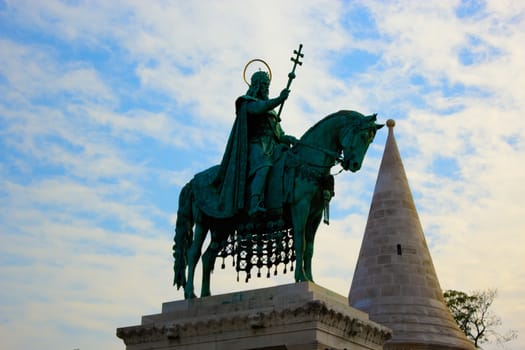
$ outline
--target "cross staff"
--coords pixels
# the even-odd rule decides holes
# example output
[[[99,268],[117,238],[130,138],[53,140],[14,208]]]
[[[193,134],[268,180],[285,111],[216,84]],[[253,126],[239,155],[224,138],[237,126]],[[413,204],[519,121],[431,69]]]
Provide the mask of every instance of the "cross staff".
[[[291,61],[295,62],[294,63],[292,70],[288,75],[288,82],[286,88],[287,89],[289,89],[291,85],[292,81],[296,76],[295,74],[295,70],[297,65],[302,65],[302,63],[299,59],[305,56],[301,52],[303,44],[300,44],[298,50],[294,50],[295,58],[291,56]],[[278,119],[280,119],[280,115],[283,108],[284,102],[280,105],[279,110],[277,115]]]

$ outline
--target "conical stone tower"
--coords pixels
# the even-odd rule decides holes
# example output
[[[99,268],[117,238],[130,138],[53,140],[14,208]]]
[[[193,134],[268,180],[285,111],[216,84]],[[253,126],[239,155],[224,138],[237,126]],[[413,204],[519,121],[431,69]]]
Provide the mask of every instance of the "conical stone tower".
[[[371,320],[393,329],[393,337],[384,346],[384,350],[415,350],[476,349],[473,345],[459,329],[446,305],[414,203],[393,131],[395,121],[387,120],[389,132],[376,184],[362,244],[349,295],[349,305],[368,313]]]

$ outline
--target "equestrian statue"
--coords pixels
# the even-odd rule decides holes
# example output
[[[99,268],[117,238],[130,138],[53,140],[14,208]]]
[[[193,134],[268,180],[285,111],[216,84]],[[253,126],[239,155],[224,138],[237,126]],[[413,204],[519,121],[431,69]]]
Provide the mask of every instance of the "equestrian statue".
[[[295,281],[312,281],[312,259],[315,234],[324,214],[324,221],[328,223],[328,204],[334,193],[334,179],[329,170],[338,163],[343,169],[355,172],[360,169],[367,150],[376,133],[384,125],[376,124],[376,114],[366,116],[354,111],[342,110],[326,116],[314,125],[299,139],[284,133],[280,124],[282,107],[289,95],[291,82],[295,77],[295,70],[303,56],[301,44],[291,59],[294,63],[286,88],[275,98],[269,98],[271,71],[268,65],[260,59],[250,61],[246,66],[243,74],[246,82],[246,67],[257,60],[266,66],[267,71],[259,70],[252,75],[247,93],[236,100],[236,116],[221,163],[195,175],[193,179],[182,188],[179,199],[173,250],[174,262],[174,285],[184,288],[185,299],[194,298],[194,274],[207,233],[211,233],[211,242],[202,257],[203,267],[201,297],[210,296],[210,274],[214,268],[217,257],[224,259],[231,255],[239,280],[239,273],[244,271],[248,282],[253,268],[258,270],[258,277],[265,267],[269,278],[272,268],[276,274],[278,264],[290,265],[290,270],[294,269]]]

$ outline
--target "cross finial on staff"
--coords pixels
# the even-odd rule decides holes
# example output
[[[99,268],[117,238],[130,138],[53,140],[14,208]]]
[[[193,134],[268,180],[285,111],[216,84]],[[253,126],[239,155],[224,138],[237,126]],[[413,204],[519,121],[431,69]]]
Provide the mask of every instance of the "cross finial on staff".
[[[294,50],[295,57],[291,57],[291,61],[295,62],[294,63],[292,70],[288,75],[288,82],[286,88],[287,89],[289,89],[293,80],[296,77],[295,72],[297,65],[302,65],[302,62],[299,60],[304,57],[304,55],[301,51],[303,46],[304,45],[300,44],[298,50]],[[280,120],[280,116],[284,103],[284,101],[280,106],[277,116]]]

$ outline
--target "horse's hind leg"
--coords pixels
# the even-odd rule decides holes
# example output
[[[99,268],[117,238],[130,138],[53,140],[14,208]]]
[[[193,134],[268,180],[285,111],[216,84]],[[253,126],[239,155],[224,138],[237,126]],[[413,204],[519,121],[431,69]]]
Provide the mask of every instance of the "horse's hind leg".
[[[227,235],[223,235],[215,230],[211,230],[211,240],[210,244],[205,252],[202,257],[202,261],[203,271],[202,278],[201,297],[211,296],[210,286],[211,272],[213,271],[215,262],[220,250],[224,247],[227,242]]]
[[[196,296],[194,293],[194,278],[195,268],[201,255],[201,251],[202,247],[208,228],[202,225],[202,223],[197,222],[195,226],[194,237],[191,245],[188,251],[188,276],[184,292],[185,299],[195,298]]]

